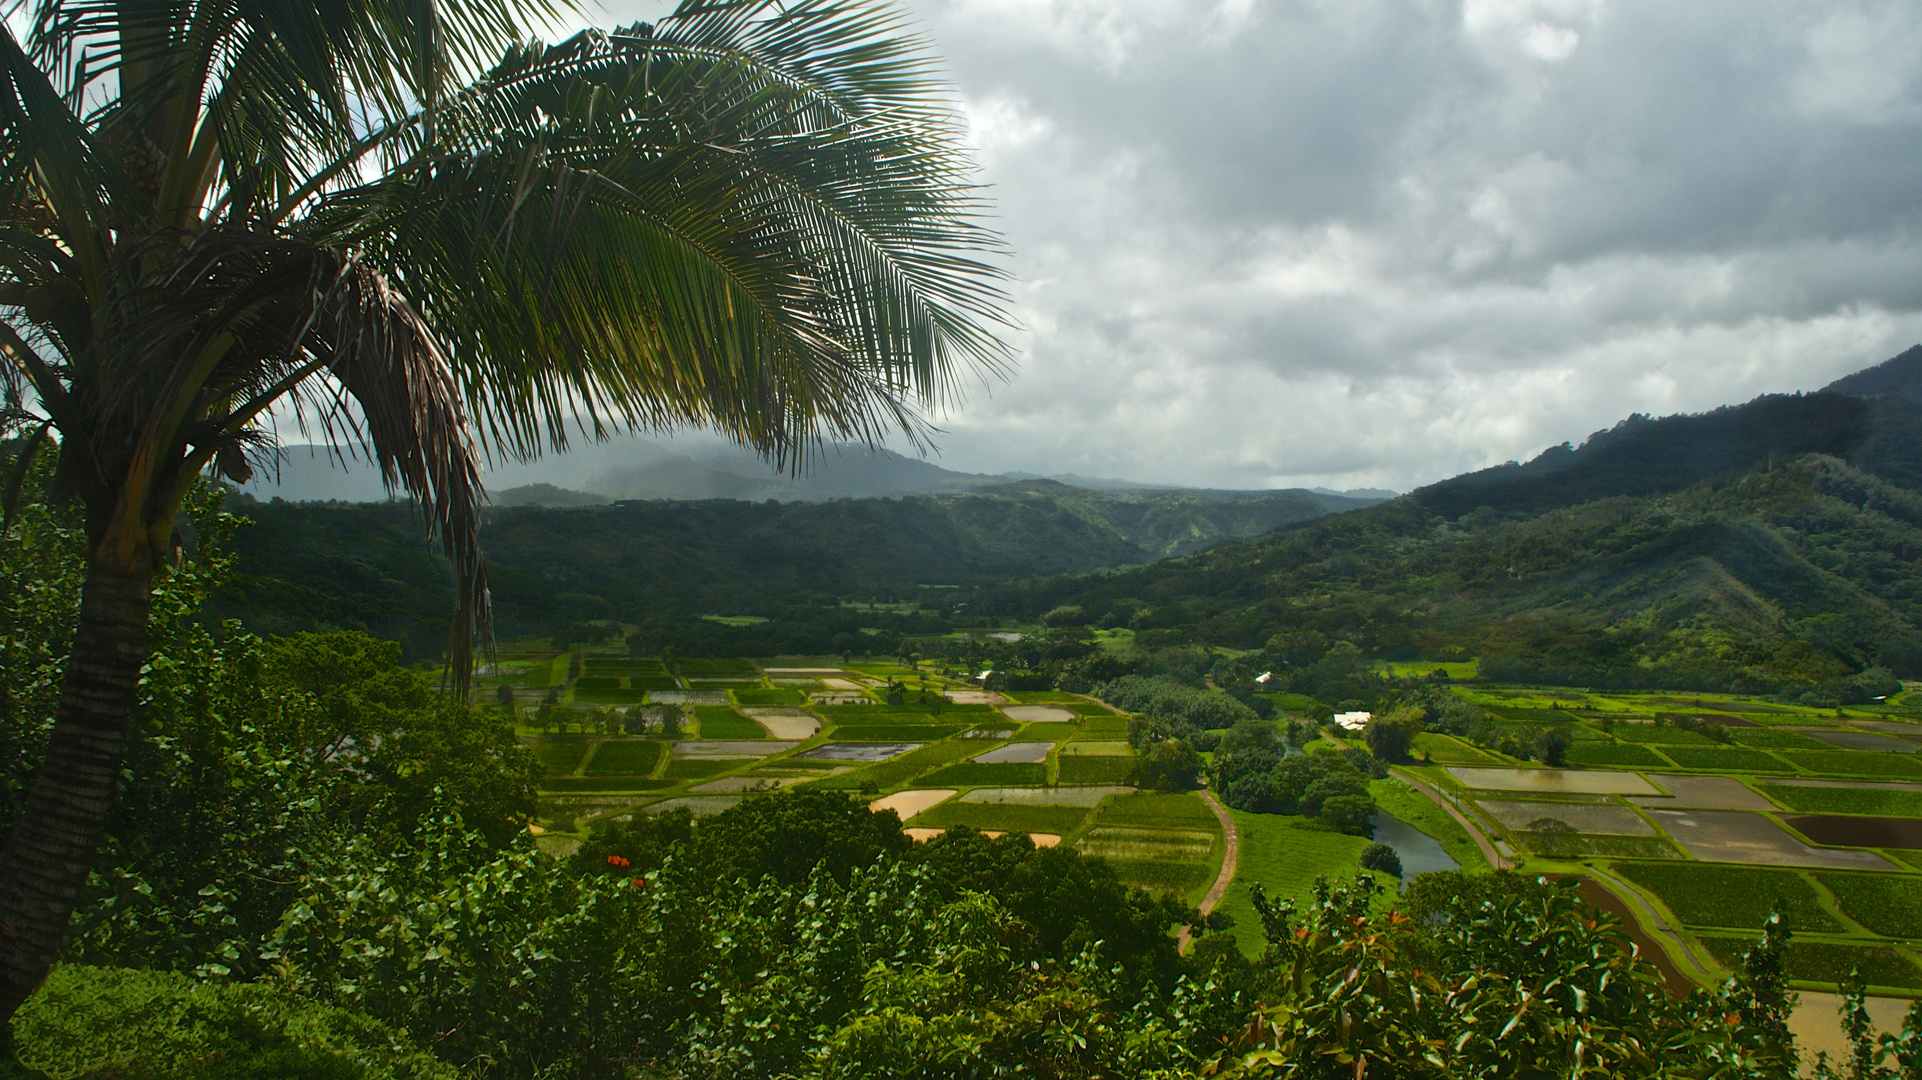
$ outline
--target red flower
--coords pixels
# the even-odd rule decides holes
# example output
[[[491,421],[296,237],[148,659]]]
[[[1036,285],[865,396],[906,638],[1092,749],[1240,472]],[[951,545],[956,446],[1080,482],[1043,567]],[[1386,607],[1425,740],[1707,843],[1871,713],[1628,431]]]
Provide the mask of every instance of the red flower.
[[[608,865],[620,868],[625,868],[630,865],[629,860],[623,857],[616,855],[611,855],[607,857]]]
[[[645,887],[646,882],[644,878],[636,878],[631,881],[631,885],[634,887]]]

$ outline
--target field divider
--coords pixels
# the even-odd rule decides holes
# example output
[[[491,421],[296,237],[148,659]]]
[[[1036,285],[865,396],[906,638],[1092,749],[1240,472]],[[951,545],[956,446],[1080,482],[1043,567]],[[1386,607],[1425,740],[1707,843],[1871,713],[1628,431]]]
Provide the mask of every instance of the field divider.
[[[1664,914],[1656,901],[1651,901],[1640,889],[1616,876],[1600,865],[1588,864],[1592,875],[1623,900],[1648,932],[1658,941],[1666,941],[1671,947],[1667,949],[1673,959],[1676,955],[1690,971],[1683,972],[1705,986],[1716,982],[1720,963],[1705,964],[1690,946],[1688,935]]]

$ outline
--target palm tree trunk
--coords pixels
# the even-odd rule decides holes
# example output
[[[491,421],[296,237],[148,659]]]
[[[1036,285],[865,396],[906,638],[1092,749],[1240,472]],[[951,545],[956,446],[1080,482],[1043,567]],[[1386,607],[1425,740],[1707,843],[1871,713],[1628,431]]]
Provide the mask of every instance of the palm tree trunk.
[[[45,978],[65,940],[71,915],[86,883],[115,793],[142,666],[146,660],[152,581],[151,569],[130,573],[96,558],[91,563],[83,589],[79,620],[47,751],[24,811],[0,855],[0,1026],[4,1024]]]

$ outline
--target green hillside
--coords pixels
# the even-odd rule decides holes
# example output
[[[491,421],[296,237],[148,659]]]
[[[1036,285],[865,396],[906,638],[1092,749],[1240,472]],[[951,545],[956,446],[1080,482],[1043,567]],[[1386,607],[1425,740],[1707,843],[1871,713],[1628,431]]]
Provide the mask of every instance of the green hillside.
[[[1392,658],[1484,656],[1484,675],[1581,684],[1770,689],[1786,683],[1815,683],[1879,664],[1907,673],[1922,667],[1922,498],[1826,455],[1809,455],[1667,494],[1607,497],[1542,513],[1484,508],[1451,517],[1432,511],[1427,491],[1260,539],[1097,579],[1059,580],[1008,593],[1006,603],[1029,612],[1077,606],[1101,624],[1131,626],[1141,643],[1195,641],[1241,648],[1267,647],[1279,662],[1316,663],[1340,640],[1366,654]]]
[[[559,509],[524,506],[494,509],[483,532],[499,626],[505,636],[546,632],[572,623],[613,619],[652,626],[687,647],[725,652],[824,651],[864,627],[905,632],[946,631],[945,618],[970,601],[972,589],[1018,578],[1150,562],[1365,503],[1305,492],[1091,491],[1041,479],[966,494],[819,502],[657,501]],[[221,595],[215,610],[263,632],[358,628],[403,641],[412,656],[434,656],[443,637],[452,595],[447,573],[405,505],[260,503],[238,498],[234,507],[255,522],[234,543],[243,570]],[[703,621],[701,615],[750,615],[770,620],[747,628]],[[907,605],[887,613],[839,609],[848,600]],[[934,614],[910,615],[918,604]]]

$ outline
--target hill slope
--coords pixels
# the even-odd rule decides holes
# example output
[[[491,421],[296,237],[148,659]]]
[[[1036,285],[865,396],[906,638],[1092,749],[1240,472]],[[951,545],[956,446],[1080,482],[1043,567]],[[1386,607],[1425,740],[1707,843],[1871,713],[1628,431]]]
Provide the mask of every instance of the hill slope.
[[[967,600],[969,588],[1037,574],[1071,573],[1150,561],[1362,505],[1363,501],[1303,492],[1089,491],[1049,481],[1027,481],[960,495],[811,502],[631,502],[580,508],[498,507],[489,511],[483,533],[501,633],[514,636],[593,619],[685,624],[703,614],[744,614],[782,621],[820,623],[819,610],[849,599],[926,600],[946,611]],[[242,570],[217,607],[262,632],[323,627],[360,628],[404,641],[414,656],[434,656],[452,603],[447,575],[406,506],[246,503],[239,508],[257,523],[236,540]],[[859,632],[859,620],[831,633]]]

